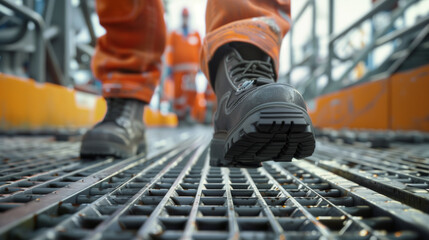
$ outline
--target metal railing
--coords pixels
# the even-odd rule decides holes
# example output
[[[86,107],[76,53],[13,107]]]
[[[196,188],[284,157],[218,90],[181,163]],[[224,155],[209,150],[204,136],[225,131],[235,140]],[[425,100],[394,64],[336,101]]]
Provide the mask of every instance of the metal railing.
[[[421,19],[411,26],[392,31],[395,21],[403,16],[410,7],[421,0],[409,0],[405,1],[391,0],[378,1],[370,11],[365,14],[344,30],[334,35],[334,10],[335,0],[329,0],[328,5],[329,12],[328,27],[329,40],[327,57],[321,60],[320,51],[320,47],[317,43],[319,38],[316,34],[317,4],[315,0],[307,0],[294,19],[289,34],[290,41],[289,45],[290,55],[290,69],[286,76],[286,81],[291,82],[292,76],[292,72],[299,67],[308,67],[310,71],[309,77],[300,83],[297,87],[307,99],[312,99],[320,95],[339,90],[348,86],[362,83],[377,78],[387,77],[394,73],[404,62],[409,56],[423,41],[429,32],[429,16]],[[410,34],[415,39],[411,41],[411,44],[401,46],[404,51],[387,70],[382,73],[366,72],[364,76],[353,81],[344,81],[356,67],[359,63],[365,61],[368,57],[376,48],[400,38],[407,38],[410,40]],[[350,33],[358,29],[365,23],[373,20],[374,16],[383,11],[391,11],[390,20],[387,25],[375,33],[371,40],[362,48],[345,57],[338,54],[335,48],[341,40],[347,39]],[[294,54],[294,44],[293,39],[295,27],[299,22],[307,9],[311,9],[311,26],[306,29],[311,29],[310,39],[309,41],[312,47],[312,53],[304,57],[302,61],[296,62]],[[334,78],[332,72],[335,61],[348,64],[345,71],[338,78]],[[323,76],[328,80],[325,86],[321,88],[317,86],[317,80]],[[397,47],[392,55],[399,51]],[[393,6],[396,6],[393,11]],[[390,59],[389,56],[386,61]]]

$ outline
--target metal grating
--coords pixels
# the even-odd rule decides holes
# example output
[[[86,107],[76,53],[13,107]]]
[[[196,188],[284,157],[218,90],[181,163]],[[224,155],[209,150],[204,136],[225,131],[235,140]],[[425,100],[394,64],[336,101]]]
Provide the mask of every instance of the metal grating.
[[[212,130],[207,128],[172,130],[158,129],[149,131],[150,143],[149,154],[120,161],[105,159],[90,162],[76,159],[77,143],[69,142],[60,143],[45,139],[47,145],[44,152],[57,151],[55,155],[58,159],[68,159],[69,165],[58,164],[56,169],[48,169],[31,176],[22,174],[20,179],[6,180],[2,188],[19,188],[15,191],[0,192],[0,238],[5,239],[209,239],[336,239],[421,239],[429,235],[429,216],[425,213],[319,167],[313,163],[322,164],[329,159],[332,166],[344,164],[341,159],[353,159],[346,154],[355,151],[358,156],[369,156],[382,162],[393,157],[392,166],[401,165],[398,161],[406,155],[399,149],[384,150],[368,149],[362,145],[350,146],[319,142],[316,155],[306,161],[287,163],[268,162],[258,169],[210,167],[207,153]],[[9,142],[12,150],[14,141],[21,142],[21,148],[17,152],[25,150],[28,155],[19,162],[32,156],[32,160],[10,167],[27,169],[29,164],[40,166],[37,162],[44,161],[49,157],[38,155],[40,148],[26,149],[36,138],[3,138],[0,142]],[[408,158],[418,157],[427,160],[423,148],[416,150],[419,146],[414,146],[412,153],[408,154]],[[409,172],[402,173],[422,179],[418,169],[410,167]],[[1,150],[1,158],[10,161],[13,151],[7,151]],[[364,171],[368,165],[359,165]],[[366,164],[367,159],[360,161]],[[62,158],[62,150],[66,155]]]
[[[413,144],[394,144],[390,150],[370,149],[358,144],[350,145],[342,145],[339,149],[338,144],[334,144],[324,141],[319,141],[318,150],[309,160],[315,162],[319,166],[374,190],[382,193],[390,197],[407,204],[427,213],[429,213],[429,144],[411,145]]]

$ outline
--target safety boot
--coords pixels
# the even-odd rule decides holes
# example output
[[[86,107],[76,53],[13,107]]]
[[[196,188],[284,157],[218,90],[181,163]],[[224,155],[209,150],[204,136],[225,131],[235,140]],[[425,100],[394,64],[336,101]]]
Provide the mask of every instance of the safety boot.
[[[214,126],[215,130],[211,144],[210,155],[211,159],[210,164],[214,166],[245,167],[259,167],[263,161],[271,160],[288,162],[294,158],[303,158],[311,155],[315,147],[315,141],[311,121],[306,109],[306,105],[301,94],[290,85],[275,82],[276,76],[272,59],[258,48],[252,45],[243,43],[231,43],[222,47],[221,54],[215,55],[214,61],[218,61],[216,74],[210,76],[215,78],[213,85],[218,101],[218,107],[214,119]]]
[[[143,112],[145,103],[136,99],[114,98],[106,98],[107,106],[107,112],[103,120],[97,124],[84,135],[82,141],[80,153],[81,157],[98,157],[111,156],[119,158],[125,158],[130,157],[146,150],[145,137],[145,127],[143,121]]]

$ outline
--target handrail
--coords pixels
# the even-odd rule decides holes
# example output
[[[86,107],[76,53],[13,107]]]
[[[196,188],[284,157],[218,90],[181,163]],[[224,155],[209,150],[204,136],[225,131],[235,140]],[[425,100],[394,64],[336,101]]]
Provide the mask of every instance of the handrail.
[[[311,2],[310,1],[312,0],[307,0],[304,5],[301,9],[299,13],[297,15],[293,20],[295,21],[293,22],[298,22],[299,20],[300,19],[307,8],[308,7],[309,7]]]
[[[354,59],[352,64],[347,68],[338,80],[337,82],[340,82],[354,69],[356,65],[366,57],[367,57],[370,52],[376,47],[376,42],[375,40],[371,42],[370,42]],[[391,29],[394,24],[394,21],[404,13],[406,9],[408,9],[411,5],[420,0],[410,0],[400,9],[399,9],[392,14],[391,20],[387,26],[374,37],[374,39],[377,39],[384,35]],[[328,76],[328,84],[322,92],[323,93],[325,93],[330,90],[329,85],[330,82],[332,82],[332,76]],[[333,56],[332,52],[329,52],[329,57],[328,61],[332,61],[332,56]],[[331,45],[334,42],[330,42]],[[387,1],[391,1],[389,0],[384,0]]]
[[[403,16],[404,12],[408,10],[412,5],[421,0],[409,0],[401,2],[397,8],[393,10],[393,6],[399,2],[399,0],[385,0],[376,2],[373,8],[339,33],[333,33],[334,23],[334,0],[329,0],[329,15],[328,28],[329,32],[328,49],[328,56],[324,62],[320,63],[316,63],[317,57],[317,51],[315,30],[315,24],[316,12],[312,12],[313,16],[312,23],[307,29],[313,28],[311,36],[314,49],[314,53],[305,61],[295,62],[293,50],[293,40],[294,26],[296,26],[306,10],[310,7],[316,8],[316,1],[307,0],[294,19],[289,33],[290,41],[289,45],[290,51],[290,69],[286,76],[289,81],[291,80],[292,71],[297,67],[305,65],[311,69],[311,73],[308,77],[304,84],[300,84],[302,92],[309,96],[324,94],[341,87],[349,86],[351,84],[345,84],[342,80],[346,78],[359,62],[363,61],[375,48],[411,33],[419,31],[429,24],[429,16],[418,21],[412,26],[402,29],[396,31],[386,35],[392,28],[396,19]],[[386,27],[377,32],[370,42],[362,49],[355,51],[354,55],[350,58],[345,59],[337,55],[337,53],[334,47],[338,40],[342,39],[366,21],[370,21],[376,14],[386,10],[392,10],[391,19]],[[332,72],[333,64],[335,59],[347,61],[350,63],[342,74],[339,79],[333,79]],[[323,75],[327,76],[328,82],[323,89],[317,89],[316,79]],[[368,78],[369,72],[366,76],[355,83],[360,83]],[[391,68],[385,74],[391,74]],[[405,56],[401,56],[402,62]],[[397,60],[394,64],[399,63]]]
[[[370,18],[371,18],[376,14],[382,10],[391,7],[399,1],[397,0],[383,0],[385,1],[376,2],[376,5],[368,12],[351,25],[335,36],[331,36],[330,42],[334,42],[340,38],[344,36],[349,32],[359,26],[365,21]]]
[[[95,32],[94,26],[92,24],[90,17],[90,12],[89,7],[87,1],[82,1],[81,0],[80,5],[85,22],[87,26],[91,41],[91,46],[95,47],[96,42],[97,38]]]
[[[315,18],[316,10],[315,4],[316,4],[315,0],[306,0],[306,1],[298,13],[296,17],[293,18],[293,22],[289,30],[290,45],[289,54],[290,62],[291,66],[289,71],[288,78],[287,78],[290,84],[290,82],[292,70],[296,64],[294,62],[294,55],[292,41],[293,43],[293,37],[294,27],[296,24],[301,18],[308,7],[312,7],[313,15],[312,24],[315,25]],[[313,38],[314,39],[316,35],[313,25],[313,29],[312,34]],[[315,43],[313,39],[313,46],[314,48],[315,44]],[[314,64],[313,60],[311,61],[313,66]]]
[[[429,24],[429,16],[423,18],[413,25],[409,27],[404,29],[398,30],[382,37],[377,40],[375,46],[377,47],[382,45],[393,40],[403,36],[404,35],[408,34],[417,30],[421,30],[421,29]]]
[[[288,33],[290,40],[289,51],[289,55],[291,67],[290,68],[288,78],[290,84],[290,82],[292,69],[293,69],[294,62],[294,58],[293,45],[291,44],[293,41],[293,35],[294,27],[299,20],[302,16],[305,11],[310,5],[310,0],[307,0],[304,5],[300,10],[296,18],[294,18]]]

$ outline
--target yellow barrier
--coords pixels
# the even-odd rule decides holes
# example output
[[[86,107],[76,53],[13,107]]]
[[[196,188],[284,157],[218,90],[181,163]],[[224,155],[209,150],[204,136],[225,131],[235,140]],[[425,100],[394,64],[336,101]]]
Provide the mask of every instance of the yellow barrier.
[[[334,129],[346,128],[363,129],[361,128],[376,129],[405,130],[416,130],[429,132],[429,107],[428,102],[429,80],[429,65],[402,72],[396,73],[388,78],[362,84],[321,96],[317,97],[310,106],[309,113],[314,125],[320,128],[336,128]]]
[[[160,111],[151,109],[149,106],[146,106],[144,112],[144,121],[147,127],[176,127],[178,124],[178,120],[177,115],[172,113],[166,114],[166,115],[161,113]]]
[[[91,94],[81,92],[58,85],[48,83],[40,84],[31,79],[26,79],[0,73],[0,131],[18,130],[45,130],[66,129],[70,130],[90,127],[102,119],[106,111],[106,105],[105,101],[102,97]],[[177,126],[177,117],[173,114],[163,115],[160,113],[146,108],[144,119],[149,127],[153,126],[155,127],[166,126],[173,127]]]
[[[91,126],[102,118],[106,110],[106,105],[103,98],[90,94],[78,92],[74,90],[53,84],[48,83],[40,84],[31,79],[25,79],[0,73],[0,130],[29,130],[60,129],[74,129],[87,127]]]

